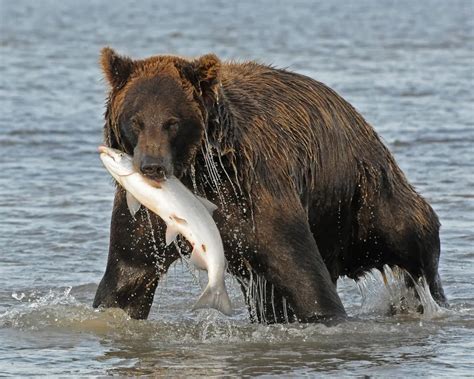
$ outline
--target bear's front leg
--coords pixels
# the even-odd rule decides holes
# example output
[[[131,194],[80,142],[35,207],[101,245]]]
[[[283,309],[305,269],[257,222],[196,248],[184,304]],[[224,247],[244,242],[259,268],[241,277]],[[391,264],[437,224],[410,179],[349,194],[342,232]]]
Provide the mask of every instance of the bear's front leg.
[[[97,290],[92,307],[118,307],[124,309],[133,319],[147,319],[153,300],[155,291],[160,277],[179,256],[173,245],[166,247],[164,242],[165,224],[153,213],[142,207],[133,218],[128,209],[123,189],[118,188],[115,197],[111,223],[110,242],[108,260],[106,270]]]
[[[316,242],[310,230],[307,214],[296,196],[283,196],[278,199],[274,196],[262,196],[255,209],[256,240],[258,247],[258,252],[253,269],[263,275],[267,281],[275,286],[280,294],[284,296],[299,322],[329,321],[346,318],[346,313],[318,249]]]

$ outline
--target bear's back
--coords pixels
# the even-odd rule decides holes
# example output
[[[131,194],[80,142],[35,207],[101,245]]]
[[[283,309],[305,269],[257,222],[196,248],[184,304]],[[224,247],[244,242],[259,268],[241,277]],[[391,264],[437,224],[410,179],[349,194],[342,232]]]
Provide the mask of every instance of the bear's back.
[[[267,150],[273,150],[276,145],[287,151],[288,156],[298,157],[313,154],[310,159],[320,159],[343,163],[345,160],[354,162],[354,158],[364,161],[374,159],[374,154],[378,156],[377,161],[391,161],[392,157],[374,130],[357,111],[357,110],[333,90],[324,84],[304,75],[253,62],[236,63],[228,62],[222,65],[221,80],[226,102],[239,130],[243,132],[257,128],[262,129],[261,133],[251,132],[251,137],[257,140],[262,137],[261,145]]]

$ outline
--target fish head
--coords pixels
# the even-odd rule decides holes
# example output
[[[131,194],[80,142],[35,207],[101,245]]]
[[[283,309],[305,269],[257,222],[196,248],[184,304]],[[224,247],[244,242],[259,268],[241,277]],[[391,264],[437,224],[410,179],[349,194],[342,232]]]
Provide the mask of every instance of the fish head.
[[[100,154],[100,158],[106,168],[118,181],[120,177],[131,175],[136,172],[133,165],[132,157],[122,151],[105,146],[99,146],[98,150]]]

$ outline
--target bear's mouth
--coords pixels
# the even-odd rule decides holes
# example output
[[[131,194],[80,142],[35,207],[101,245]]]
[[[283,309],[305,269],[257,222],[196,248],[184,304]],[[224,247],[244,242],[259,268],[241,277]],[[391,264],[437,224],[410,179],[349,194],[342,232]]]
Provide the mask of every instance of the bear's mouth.
[[[161,172],[162,171],[155,173],[151,174],[147,174],[142,172],[143,177],[144,176],[151,181],[158,183],[158,184],[167,180],[167,178],[171,175],[167,175],[167,173],[163,171]]]
[[[158,183],[158,184],[164,182],[174,174],[174,170],[170,167],[166,167],[165,165],[161,165],[157,167],[153,167],[152,169],[144,169],[143,164],[138,171],[139,172],[145,177],[151,181]]]

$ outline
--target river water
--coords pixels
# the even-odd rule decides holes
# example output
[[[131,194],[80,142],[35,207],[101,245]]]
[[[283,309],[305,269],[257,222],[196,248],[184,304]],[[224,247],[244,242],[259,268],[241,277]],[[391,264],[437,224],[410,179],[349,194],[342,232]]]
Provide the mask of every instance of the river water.
[[[172,376],[271,375],[470,376],[474,369],[474,284],[473,120],[474,6],[472,1],[353,1],[293,1],[209,1],[48,1],[0,0],[0,375],[129,375],[148,374]],[[450,311],[433,310],[423,315],[411,311],[391,316],[387,313],[393,292],[402,291],[393,280],[389,292],[376,272],[366,277],[359,287],[349,279],[340,279],[339,291],[348,312],[355,319],[333,327],[318,325],[251,325],[235,282],[228,278],[236,313],[230,319],[205,310],[195,314],[189,309],[200,293],[197,274],[184,263],[176,264],[159,286],[149,321],[130,320],[121,310],[96,311],[90,306],[106,264],[113,186],[95,151],[100,142],[106,87],[98,66],[98,52],[105,44],[138,58],[165,52],[190,56],[213,52],[223,58],[254,59],[304,73],[331,86],[353,104],[374,125],[413,184],[428,199],[440,216],[442,247],[440,271],[451,306]]]

